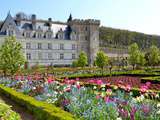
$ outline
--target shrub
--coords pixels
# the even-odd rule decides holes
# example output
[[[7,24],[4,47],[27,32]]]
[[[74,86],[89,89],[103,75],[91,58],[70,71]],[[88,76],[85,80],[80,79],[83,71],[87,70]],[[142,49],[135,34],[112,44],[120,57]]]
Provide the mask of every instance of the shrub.
[[[4,103],[2,103],[4,102],[0,100],[0,119],[3,120],[21,120],[20,116],[18,116],[20,115],[15,112],[11,110],[11,107]]]
[[[29,111],[39,120],[55,120],[53,119],[58,120],[72,120],[74,119],[73,115],[67,112],[66,112],[59,108],[45,102],[35,100],[34,98],[23,94],[16,91],[10,88],[2,86],[1,84],[0,86],[0,91],[2,94],[7,96],[12,100],[16,102],[27,109]]]

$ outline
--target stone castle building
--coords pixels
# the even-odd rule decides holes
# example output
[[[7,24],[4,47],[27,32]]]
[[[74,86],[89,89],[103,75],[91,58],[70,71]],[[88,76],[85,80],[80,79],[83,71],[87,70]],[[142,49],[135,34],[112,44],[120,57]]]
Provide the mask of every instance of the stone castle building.
[[[4,38],[7,36],[15,36],[20,43],[22,44],[23,48],[23,52],[25,57],[28,62],[29,66],[32,66],[38,63],[38,64],[43,65],[71,65],[74,60],[77,59],[80,52],[83,51],[87,54],[89,63],[92,64],[94,60],[96,54],[99,48],[99,29],[100,21],[98,20],[87,19],[87,20],[72,19],[72,16],[70,15],[66,23],[54,21],[50,18],[48,20],[44,20],[38,19],[37,18],[35,14],[28,16],[23,13],[17,13],[15,17],[11,16],[10,12],[9,12],[5,20],[1,22],[0,23],[0,44],[4,43]]]

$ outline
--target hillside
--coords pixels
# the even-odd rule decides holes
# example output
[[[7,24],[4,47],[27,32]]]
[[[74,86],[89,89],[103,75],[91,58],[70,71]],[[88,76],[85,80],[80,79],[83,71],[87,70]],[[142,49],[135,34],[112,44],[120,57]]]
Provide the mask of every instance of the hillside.
[[[124,49],[128,47],[131,44],[135,42],[139,45],[140,48],[144,50],[144,49],[148,48],[152,45],[157,45],[160,49],[160,36],[153,35],[149,35],[142,33],[136,32],[125,30],[111,28],[102,26],[101,28],[100,26],[100,46],[103,47],[116,48],[120,48]]]

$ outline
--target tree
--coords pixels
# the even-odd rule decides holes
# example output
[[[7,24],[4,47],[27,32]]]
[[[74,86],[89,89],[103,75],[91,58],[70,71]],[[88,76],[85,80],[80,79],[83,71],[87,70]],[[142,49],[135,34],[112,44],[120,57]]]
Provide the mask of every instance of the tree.
[[[95,61],[96,66],[100,67],[102,69],[102,73],[104,68],[107,64],[108,66],[109,60],[109,59],[107,55],[102,51],[99,51],[97,54]]]
[[[78,67],[78,61],[76,60],[72,62],[72,67]]]
[[[138,65],[143,66],[146,64],[145,54],[143,52],[139,52],[139,58]]]
[[[78,67],[86,67],[84,66],[88,65],[88,59],[86,53],[82,51],[80,54],[78,59],[77,62]]]
[[[160,58],[159,49],[154,45],[152,45],[149,50],[148,57],[148,63],[152,66],[154,66],[158,64],[160,60]]]
[[[133,66],[133,70],[135,67],[139,62],[139,58],[140,52],[137,44],[135,43],[134,43],[130,45],[129,48],[129,60],[130,64]]]
[[[25,59],[23,55],[21,49],[22,51],[22,47],[20,43],[16,41],[16,38],[12,36],[13,37],[9,37],[5,38],[5,40],[0,49],[0,64],[1,62],[0,67],[2,71],[3,69],[4,74],[6,75],[7,72],[12,74],[12,75],[17,72],[19,68],[23,65],[24,65],[25,61]]]

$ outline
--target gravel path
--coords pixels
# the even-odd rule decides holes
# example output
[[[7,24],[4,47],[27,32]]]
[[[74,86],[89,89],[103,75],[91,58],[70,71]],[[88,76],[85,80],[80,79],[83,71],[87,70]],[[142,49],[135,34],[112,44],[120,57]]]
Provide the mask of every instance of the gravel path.
[[[20,106],[11,100],[4,96],[0,95],[0,99],[1,99],[7,104],[11,106],[12,106],[11,109],[16,112],[20,114],[18,115],[20,115],[22,120],[36,120],[32,114],[31,114],[27,111],[26,110],[26,109]]]

